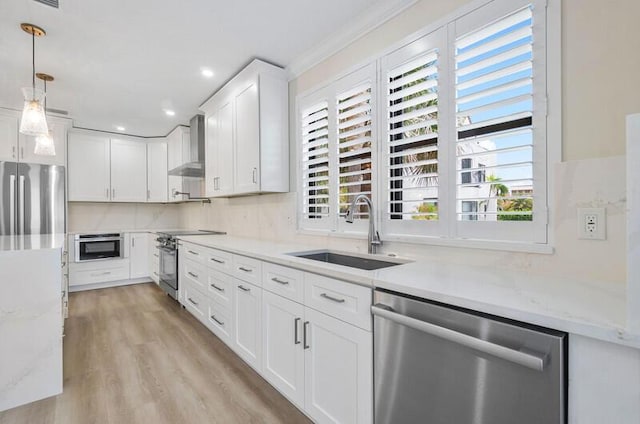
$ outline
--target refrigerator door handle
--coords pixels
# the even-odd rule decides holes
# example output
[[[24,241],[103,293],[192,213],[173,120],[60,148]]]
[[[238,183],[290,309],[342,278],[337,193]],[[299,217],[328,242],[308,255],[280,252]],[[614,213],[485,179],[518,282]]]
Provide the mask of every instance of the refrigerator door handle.
[[[9,211],[10,219],[10,235],[16,235],[16,212],[15,207],[16,209],[15,198],[15,193],[16,175],[10,175],[9,201],[10,205],[10,213]]]
[[[24,235],[25,217],[25,176],[20,174],[19,178],[18,193],[18,235]]]

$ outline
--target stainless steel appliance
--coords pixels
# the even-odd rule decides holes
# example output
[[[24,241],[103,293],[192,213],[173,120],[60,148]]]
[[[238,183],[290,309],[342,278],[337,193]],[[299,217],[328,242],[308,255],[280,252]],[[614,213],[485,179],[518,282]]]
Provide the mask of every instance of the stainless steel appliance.
[[[61,166],[43,165],[9,162],[0,162],[0,235],[18,235],[66,233],[65,216],[65,168]]]
[[[80,262],[124,258],[125,252],[124,234],[120,233],[107,233],[103,234],[76,234],[74,237],[75,251],[75,262]]]
[[[172,176],[178,176],[200,178],[204,177],[205,142],[205,134],[204,115],[196,115],[190,119],[190,141],[189,148],[190,158],[185,158],[185,163],[178,167],[168,171],[168,174]]]
[[[157,239],[160,256],[159,261],[160,272],[159,279],[159,286],[173,298],[177,300],[179,283],[178,274],[178,236],[193,235],[222,235],[226,232],[199,230],[185,230],[183,231],[174,231],[160,232]]]
[[[567,422],[567,334],[474,312],[376,289],[373,308],[374,322],[375,424],[394,423],[465,424],[480,423],[503,424],[554,424]]]

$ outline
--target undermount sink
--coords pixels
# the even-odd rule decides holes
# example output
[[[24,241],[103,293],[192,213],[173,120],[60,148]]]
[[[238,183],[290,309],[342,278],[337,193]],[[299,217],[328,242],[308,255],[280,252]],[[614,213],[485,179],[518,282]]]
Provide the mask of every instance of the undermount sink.
[[[353,255],[342,252],[338,252],[327,250],[316,250],[314,251],[310,251],[294,253],[290,253],[289,255],[301,258],[322,262],[366,270],[375,270],[399,265],[409,262],[404,260],[394,259],[385,260],[379,259],[374,259],[369,256],[364,255],[360,256]]]

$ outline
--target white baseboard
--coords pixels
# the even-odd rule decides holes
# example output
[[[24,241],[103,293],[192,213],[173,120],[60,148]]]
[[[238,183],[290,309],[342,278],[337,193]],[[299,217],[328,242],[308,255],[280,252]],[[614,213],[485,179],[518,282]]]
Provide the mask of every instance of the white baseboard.
[[[147,283],[151,283],[154,281],[149,277],[145,277],[141,278],[106,282],[89,284],[69,286],[69,292],[77,292],[82,291],[99,289],[116,287],[128,285]]]

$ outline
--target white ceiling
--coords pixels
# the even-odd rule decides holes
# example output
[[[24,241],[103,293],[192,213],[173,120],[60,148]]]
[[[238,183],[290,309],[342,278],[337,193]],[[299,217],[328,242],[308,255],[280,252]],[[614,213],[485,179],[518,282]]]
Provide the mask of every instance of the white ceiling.
[[[115,131],[117,126],[126,127],[126,133],[143,136],[163,136],[178,124],[187,124],[201,103],[255,57],[282,66],[287,65],[336,33],[345,29],[349,23],[368,10],[387,0],[60,0],[60,9],[54,9],[31,0],[2,0],[0,7],[0,106],[21,109],[22,99],[20,88],[31,85],[31,37],[18,27],[21,22],[35,23],[47,30],[47,36],[36,39],[36,71],[52,74],[57,79],[48,85],[48,107],[68,111],[76,127]],[[210,80],[201,75],[202,67],[210,68],[216,74]],[[165,116],[163,109],[172,109],[177,113],[174,117]]]

